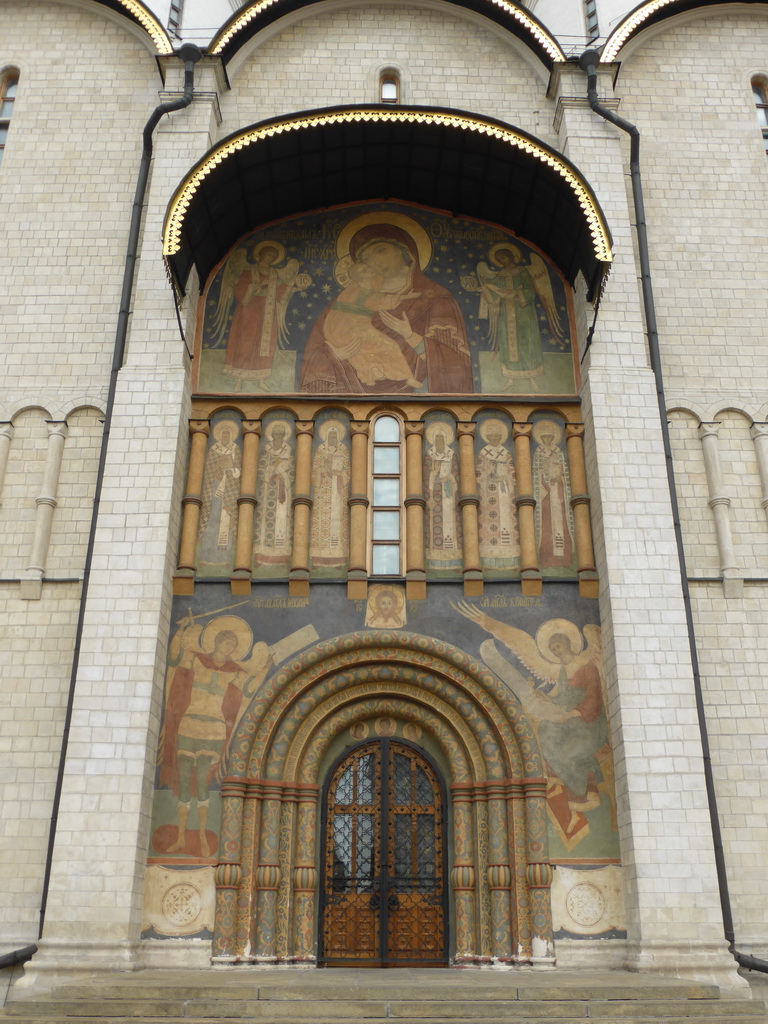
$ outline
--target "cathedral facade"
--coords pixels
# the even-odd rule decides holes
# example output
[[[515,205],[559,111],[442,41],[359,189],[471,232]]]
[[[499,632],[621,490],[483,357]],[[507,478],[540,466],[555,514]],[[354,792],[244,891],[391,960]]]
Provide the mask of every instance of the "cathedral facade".
[[[448,0],[354,4],[341,0],[277,0],[226,10],[149,9],[136,0],[0,0],[0,183],[5,387],[0,395],[2,766],[3,953],[38,944],[18,985],[49,984],[78,972],[150,966],[406,966],[552,970],[559,966],[642,971],[746,986],[736,969],[768,955],[767,687],[762,667],[768,644],[768,360],[764,342],[768,172],[768,12],[765,5],[654,0],[633,9]]]

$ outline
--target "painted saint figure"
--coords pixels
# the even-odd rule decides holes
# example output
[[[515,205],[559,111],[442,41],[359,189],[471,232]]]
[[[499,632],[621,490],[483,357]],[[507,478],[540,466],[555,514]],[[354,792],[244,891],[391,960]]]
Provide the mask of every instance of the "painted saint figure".
[[[313,568],[345,569],[348,559],[348,508],[347,503],[350,479],[350,458],[348,448],[344,440],[345,432],[344,425],[338,420],[332,419],[324,422],[319,428],[320,443],[315,450],[312,462],[312,477],[314,484],[314,493],[311,530],[311,558]]]
[[[239,660],[251,649],[252,633],[244,620],[232,615],[215,617],[203,629],[190,615],[181,621],[169,649],[166,707],[159,756],[161,786],[168,786],[178,800],[177,835],[166,852],[196,852],[188,848],[187,826],[193,801],[196,800],[200,854],[207,858],[212,852],[208,839],[207,824],[211,785],[217,776],[230,736],[246,705],[266,675],[272,663],[271,653],[267,643],[255,643],[247,660]]]
[[[462,566],[462,539],[458,503],[459,481],[458,461],[453,447],[454,429],[446,422],[433,422],[426,427],[426,448],[424,458],[424,473],[426,500],[425,528],[426,532],[426,556],[428,569],[460,570]]]
[[[545,372],[542,338],[537,299],[545,313],[551,340],[563,344],[565,334],[554,296],[549,272],[545,262],[537,253],[531,251],[528,264],[524,263],[521,249],[509,243],[500,243],[491,248],[489,255],[491,265],[484,262],[478,263],[476,276],[471,275],[461,279],[465,290],[480,292],[479,318],[488,320],[488,338],[500,361],[502,375],[510,389],[526,383],[532,390],[536,389],[536,382]]]
[[[586,814],[601,805],[601,791],[605,793],[611,806],[612,824],[615,830],[614,771],[601,679],[602,651],[599,626],[585,625],[582,630],[565,618],[548,620],[539,627],[535,640],[526,632],[488,616],[475,606],[463,601],[453,607],[499,640],[535,678],[526,677],[497,651],[494,641],[485,641],[479,649],[485,664],[510,686],[535,726],[548,771],[547,802],[549,815],[560,838],[569,851],[589,833],[590,827]]]
[[[355,302],[357,314],[369,321],[370,328],[348,346],[346,355],[329,344],[328,318],[340,312],[333,302],[319,316],[308,339],[301,370],[300,391],[316,393],[413,393],[417,386],[433,393],[468,393],[473,391],[471,361],[462,312],[450,292],[423,274],[431,253],[431,244],[425,230],[413,220],[400,214],[398,224],[369,216],[358,217],[340,235],[338,245],[339,261],[349,256],[353,263],[366,266],[365,288],[369,290],[362,302]],[[376,339],[379,346],[376,370],[360,375],[350,360],[358,354],[366,338],[370,344]],[[389,339],[400,353],[398,360],[387,356],[381,338]],[[403,359],[410,373],[405,380]],[[357,223],[362,225],[350,234]]]
[[[238,443],[239,423],[230,419],[223,419],[212,426],[213,441],[206,454],[201,497],[202,501],[198,537],[198,560],[204,564],[229,566],[232,546],[236,536],[237,514],[241,469],[241,451]]]
[[[224,273],[213,325],[213,338],[218,341],[227,340],[222,373],[234,378],[236,391],[250,385],[269,392],[267,382],[272,374],[276,349],[286,344],[286,309],[293,294],[311,286],[311,277],[299,273],[299,263],[294,259],[285,260],[285,249],[278,241],[262,241],[252,249],[253,260],[249,262],[243,249],[236,250],[230,257]],[[229,315],[234,303],[236,308],[229,324]]]
[[[574,551],[574,529],[568,465],[565,455],[560,445],[563,435],[563,427],[552,419],[539,420],[532,429],[533,438],[537,443],[533,463],[533,481],[536,504],[536,533],[539,563],[542,568],[571,568]]]
[[[371,386],[384,379],[407,384],[408,388],[416,390],[422,383],[412,376],[412,370],[396,342],[373,326],[372,319],[374,312],[385,307],[386,298],[380,291],[385,279],[365,262],[353,262],[348,255],[337,264],[335,276],[344,289],[327,312],[323,328],[325,341],[338,359],[348,362],[364,386]]]
[[[290,443],[291,426],[287,420],[278,419],[271,422],[265,429],[265,442],[260,449],[257,479],[257,492],[258,500],[255,531],[254,557],[257,564],[278,566],[288,565],[292,547],[292,507],[294,483],[294,466],[293,449]]]
[[[480,436],[486,443],[478,453],[476,461],[476,475],[479,498],[478,518],[480,555],[484,568],[513,569],[519,560],[519,543],[516,501],[516,477],[512,455],[505,443],[509,435],[509,426],[499,419],[494,418],[483,421],[479,427]]]

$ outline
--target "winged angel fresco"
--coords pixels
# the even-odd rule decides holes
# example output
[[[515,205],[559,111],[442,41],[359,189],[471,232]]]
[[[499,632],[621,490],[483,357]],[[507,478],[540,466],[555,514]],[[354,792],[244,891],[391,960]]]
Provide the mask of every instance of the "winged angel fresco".
[[[480,654],[486,665],[510,687],[536,730],[548,771],[547,803],[551,819],[561,839],[569,850],[589,833],[587,813],[601,805],[601,792],[605,792],[611,806],[612,823],[615,828],[612,752],[610,746],[601,673],[602,651],[600,627],[586,624],[582,630],[567,619],[550,619],[540,626],[534,638],[524,631],[493,618],[463,600],[454,605],[457,611],[480,626],[498,640],[530,674],[524,674],[500,652],[494,640],[485,640],[480,647]]]
[[[545,314],[549,336],[546,340],[554,342],[564,349],[567,345],[567,333],[558,310],[548,268],[541,256],[531,251],[527,265],[520,249],[508,242],[493,246],[489,253],[490,265],[483,260],[477,265],[476,274],[461,278],[464,290],[480,292],[478,317],[488,320],[488,339],[500,359],[502,375],[509,385],[527,383],[534,388],[537,378],[545,373],[542,339],[543,326],[540,322],[537,298]]]

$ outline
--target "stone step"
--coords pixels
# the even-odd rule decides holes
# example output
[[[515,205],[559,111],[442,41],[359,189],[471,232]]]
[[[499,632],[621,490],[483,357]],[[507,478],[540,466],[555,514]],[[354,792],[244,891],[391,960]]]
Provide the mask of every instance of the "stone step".
[[[321,1019],[350,1021],[395,1019],[400,1020],[484,1021],[521,1019],[531,1021],[541,1018],[552,1021],[617,1019],[625,1021],[646,1018],[653,1021],[690,1020],[708,1021],[724,1016],[732,1022],[762,1021],[763,1006],[757,1001],[708,999],[574,999],[545,1001],[504,999],[468,1000],[464,999],[374,1000],[345,999],[267,999],[195,998],[162,1000],[144,998],[142,994],[131,999],[65,1000],[60,998],[12,1003],[6,1006],[5,1013],[10,1020],[39,1019],[105,1018],[151,1018],[188,1020],[192,1018],[246,1020],[263,1022],[296,1020],[316,1022]]]
[[[169,1024],[169,1017],[145,1016],[60,1016],[44,1018],[48,1024],[54,1019],[59,1024]],[[669,1017],[625,1015],[599,1017],[600,1024],[689,1024],[698,1024],[702,1019],[692,1007],[689,1015]],[[483,1024],[551,1024],[553,1019],[547,1012],[542,1015],[510,1016],[483,1018]],[[175,1019],[186,1024],[242,1024],[243,1017],[202,1017],[186,1016]],[[456,1024],[456,1018],[439,1017],[397,1018],[397,1024]],[[306,1024],[307,1018],[282,1018],[262,1018],[258,1024]],[[729,1011],[726,1015],[710,1016],[705,1017],[706,1024],[733,1024],[734,1018]],[[558,1024],[582,1024],[595,1018],[583,1015],[570,1018],[554,1018]],[[40,1016],[14,1016],[14,1024],[40,1024]],[[312,1024],[338,1024],[338,1018],[315,1017]],[[377,1018],[358,1018],[359,1024],[367,1024]],[[764,1017],[753,1018],[762,1021]],[[751,1018],[737,1018],[742,1020]]]

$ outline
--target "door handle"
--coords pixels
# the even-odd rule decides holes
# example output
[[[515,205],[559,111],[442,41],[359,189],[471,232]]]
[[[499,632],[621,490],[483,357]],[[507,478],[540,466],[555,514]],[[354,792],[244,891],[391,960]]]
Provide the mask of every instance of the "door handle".
[[[369,903],[369,907],[373,910],[378,910],[380,906],[380,897],[379,893],[374,893],[370,898]]]
[[[388,898],[388,909],[393,912],[399,908],[399,899],[396,893],[391,893]]]

